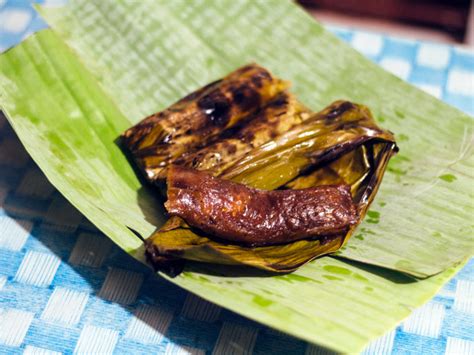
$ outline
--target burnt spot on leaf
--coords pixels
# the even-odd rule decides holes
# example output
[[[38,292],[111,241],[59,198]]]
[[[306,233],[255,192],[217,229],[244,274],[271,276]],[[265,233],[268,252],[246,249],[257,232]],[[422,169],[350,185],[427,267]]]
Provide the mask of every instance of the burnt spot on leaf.
[[[234,88],[231,88],[232,96],[234,103],[240,107],[243,111],[247,111],[255,107],[258,107],[260,103],[260,94],[254,89],[250,86],[245,84]]]
[[[287,105],[288,105],[288,99],[287,95],[280,95],[279,97],[274,100],[270,103],[270,106],[277,108]]]
[[[273,80],[271,76],[266,70],[260,69],[256,74],[251,77],[251,81],[254,86],[258,88],[262,88],[264,86],[264,82],[267,81],[271,81]]]
[[[255,87],[260,88],[263,86],[263,81],[261,77],[259,76],[255,76],[251,78],[252,83]]]
[[[198,107],[202,110],[209,120],[211,124],[222,127],[226,126],[230,118],[230,111],[231,107],[228,99],[223,93],[218,90],[215,90],[199,99],[197,103]]]
[[[260,68],[260,69],[256,76],[257,76],[265,80],[271,81],[272,79],[272,77],[268,71],[262,68]]]
[[[339,116],[347,111],[355,108],[354,104],[353,104],[350,102],[347,101],[340,104],[336,107],[332,109],[329,113],[326,114],[326,119],[330,121]]]
[[[230,144],[230,143],[226,145],[226,151],[230,154],[235,154],[237,150],[237,148],[235,144]]]
[[[278,136],[278,132],[275,130],[271,130],[269,133],[270,138],[273,139],[274,139]]]

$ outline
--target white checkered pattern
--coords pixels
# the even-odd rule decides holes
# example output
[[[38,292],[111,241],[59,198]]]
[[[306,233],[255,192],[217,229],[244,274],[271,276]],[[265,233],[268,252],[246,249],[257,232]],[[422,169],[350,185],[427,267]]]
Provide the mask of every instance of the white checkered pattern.
[[[416,60],[416,64],[436,69],[443,69],[448,66],[451,55],[449,47],[443,45],[439,45],[426,43],[422,43],[419,48]]]
[[[396,75],[402,79],[407,80],[411,72],[412,68],[410,62],[404,59],[392,57],[383,58],[380,62],[380,64],[383,68]]]
[[[14,309],[0,309],[0,343],[12,347],[18,347],[22,343],[24,338],[33,319],[34,315],[33,313]]]
[[[0,216],[0,248],[2,248],[14,251],[19,251],[24,245],[31,231],[33,224],[31,221],[25,220],[16,220],[12,218],[5,216]]]
[[[445,309],[443,305],[434,303],[428,303],[428,304],[414,311],[411,315],[403,324],[403,330],[408,333],[412,333],[424,336],[428,336],[430,337],[437,338],[440,334],[442,324],[445,314]]]
[[[28,251],[23,260],[15,276],[15,280],[18,282],[32,285],[42,287],[50,285],[59,266],[60,262],[59,258],[57,256],[50,254],[32,251]]]
[[[447,84],[447,90],[452,93],[462,95],[473,97],[474,95],[474,72],[460,69],[454,69],[449,72]]]
[[[49,299],[47,304],[41,316],[42,320],[63,324],[67,326],[72,326],[77,324],[90,296],[86,293],[72,290],[60,287],[56,287]]]
[[[376,56],[381,53],[384,41],[382,36],[378,34],[372,33],[360,32],[355,33],[351,42],[351,45],[356,49],[362,53],[366,55],[372,56]]]
[[[74,352],[76,354],[112,354],[114,350],[116,344],[118,340],[119,332],[114,330],[87,325],[83,329],[81,333]]]

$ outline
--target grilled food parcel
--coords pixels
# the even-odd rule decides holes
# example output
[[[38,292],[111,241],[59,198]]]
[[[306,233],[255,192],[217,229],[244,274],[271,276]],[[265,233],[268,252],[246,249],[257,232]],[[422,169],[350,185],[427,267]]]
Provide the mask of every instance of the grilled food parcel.
[[[148,117],[122,134],[123,143],[147,181],[155,186],[166,187],[168,201],[164,204],[170,216],[169,220],[146,241],[147,259],[158,269],[174,274],[179,273],[185,260],[222,264],[250,266],[273,272],[290,272],[316,257],[337,251],[347,240],[363,218],[379,187],[389,159],[398,150],[392,133],[378,127],[367,107],[347,101],[335,101],[320,112],[312,112],[288,92],[289,84],[255,63],[241,68],[187,96],[163,111]]]

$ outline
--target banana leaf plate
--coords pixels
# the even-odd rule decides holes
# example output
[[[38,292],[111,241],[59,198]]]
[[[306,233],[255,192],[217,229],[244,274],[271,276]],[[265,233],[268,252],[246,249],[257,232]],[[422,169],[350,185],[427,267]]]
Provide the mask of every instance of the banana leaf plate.
[[[74,1],[60,7],[38,9],[51,27],[39,32],[0,56],[0,105],[29,153],[59,191],[105,234],[133,257],[144,261],[144,241],[164,220],[162,201],[141,183],[115,141],[122,132],[143,118],[166,107],[188,93],[248,62],[257,62],[281,77],[293,81],[293,91],[305,105],[315,111],[340,98],[369,106],[377,121],[396,135],[401,152],[392,160],[371,210],[351,240],[335,255],[318,259],[289,274],[276,276],[203,264],[189,264],[183,273],[170,281],[210,301],[274,328],[338,352],[358,352],[371,340],[389,330],[432,296],[447,282],[472,254],[473,177],[474,161],[472,151],[473,123],[472,118],[424,93],[382,70],[327,32],[293,2],[279,0],[161,1]]]

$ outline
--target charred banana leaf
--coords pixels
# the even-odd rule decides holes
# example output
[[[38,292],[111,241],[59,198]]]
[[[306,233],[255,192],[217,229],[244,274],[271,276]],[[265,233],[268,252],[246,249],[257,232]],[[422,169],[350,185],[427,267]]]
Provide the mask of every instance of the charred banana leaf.
[[[147,241],[147,257],[149,261],[155,268],[175,274],[179,273],[183,260],[188,260],[227,265],[245,265],[272,272],[281,273],[291,272],[316,257],[335,252],[344,244],[345,235],[336,235],[309,240],[300,240],[295,242],[273,246],[251,247],[222,243],[211,239],[190,229],[182,219],[176,217],[174,221],[183,223],[179,225],[174,225],[174,229],[162,231],[154,235],[152,239]]]
[[[336,101],[321,112],[315,114],[304,123],[283,134],[272,141],[262,145],[234,163],[220,175],[221,177],[245,184],[253,187],[271,190],[281,187],[301,174],[316,166],[320,167],[329,163],[361,146],[378,141],[395,142],[392,134],[379,128],[375,123],[368,108],[364,106],[345,101]]]
[[[266,104],[288,87],[287,83],[275,77],[265,69],[255,64],[251,64],[234,71],[224,78],[208,85],[183,98],[165,110],[148,117],[122,134],[122,142],[146,177],[151,183],[160,178],[160,172],[173,160],[185,153],[206,145],[227,129],[234,126]]]
[[[251,151],[242,158],[232,163],[220,176],[255,188],[272,190],[277,188],[288,189],[297,189],[336,183],[343,183],[351,186],[351,193],[359,214],[358,223],[362,220],[377,191],[390,158],[397,150],[393,135],[377,126],[368,108],[364,106],[345,101],[337,101],[319,113],[315,114],[300,125]],[[147,254],[150,261],[158,268],[166,267],[174,261],[184,259],[221,264],[246,265],[273,272],[291,272],[312,259],[338,250],[348,239],[357,225],[353,225],[347,233],[318,239],[306,239],[279,245],[256,247],[248,247],[229,242],[217,241],[199,230],[193,229],[180,218],[175,216],[147,240]]]
[[[248,123],[231,132],[214,143],[176,160],[172,163],[180,166],[191,167],[198,170],[207,170],[216,176],[220,175],[223,171],[232,165],[237,160],[261,145],[268,142],[287,131],[307,120],[310,116],[310,111],[305,107],[291,94],[285,91],[281,93],[273,100],[257,112],[249,119]],[[166,174],[162,174],[162,178],[166,178]]]

